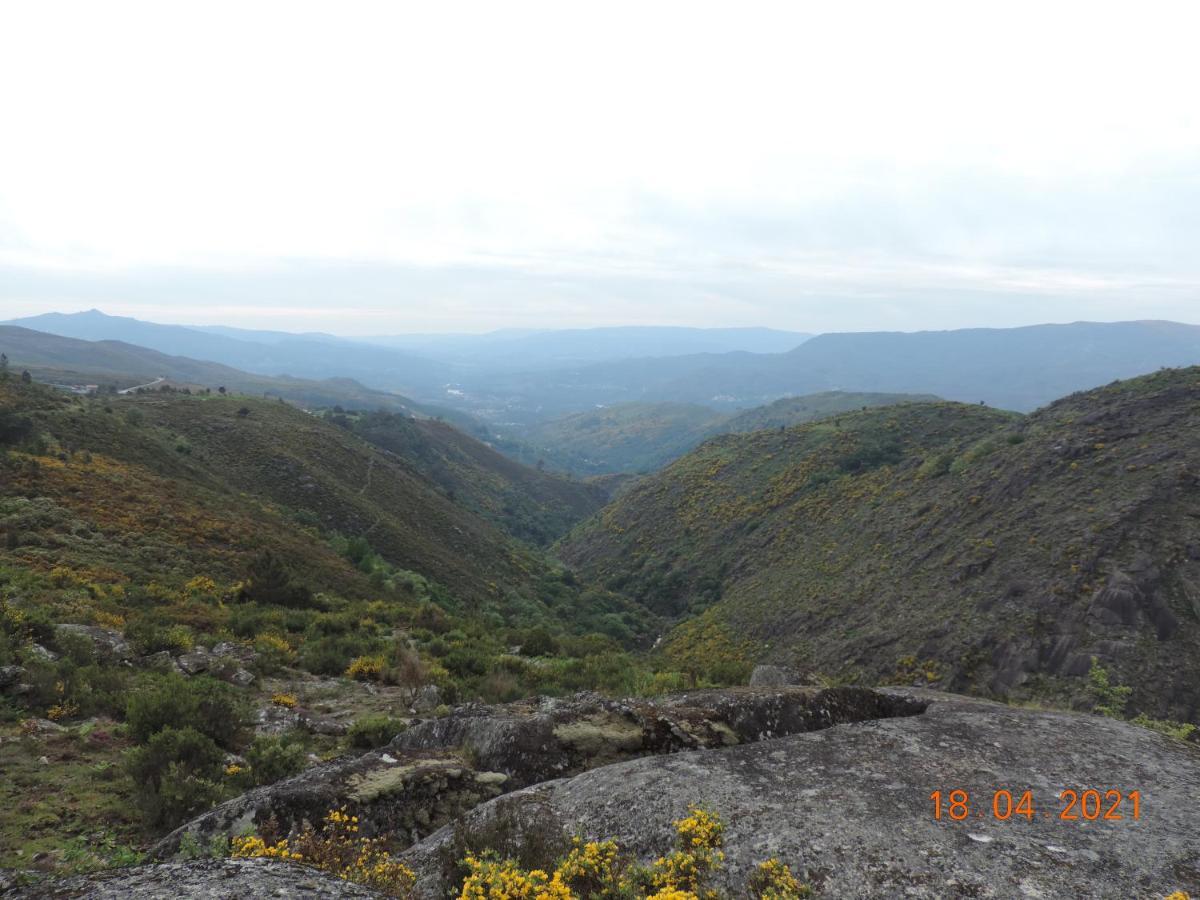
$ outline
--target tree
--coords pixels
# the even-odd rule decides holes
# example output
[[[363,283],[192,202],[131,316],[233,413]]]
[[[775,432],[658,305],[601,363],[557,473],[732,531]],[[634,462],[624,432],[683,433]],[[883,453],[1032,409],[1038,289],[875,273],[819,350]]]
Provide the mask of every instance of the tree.
[[[247,579],[238,594],[239,601],[247,601],[293,608],[305,607],[311,604],[312,598],[311,591],[305,586],[295,583],[284,564],[271,551],[264,551],[251,564]]]
[[[222,395],[226,394],[226,389],[223,385],[218,387],[218,393]]]
[[[0,353],[0,381],[6,381],[10,378],[9,361],[6,354]]]
[[[32,383],[32,374],[27,370],[23,370],[21,377],[22,383],[28,384]]]

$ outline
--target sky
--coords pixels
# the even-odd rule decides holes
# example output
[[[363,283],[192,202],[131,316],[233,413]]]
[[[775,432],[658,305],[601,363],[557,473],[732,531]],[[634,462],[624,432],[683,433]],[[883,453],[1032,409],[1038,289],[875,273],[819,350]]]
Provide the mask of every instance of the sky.
[[[1186,2],[804,3],[604,2],[272,3],[40,2],[0,4],[0,318],[92,308],[159,321],[358,334],[631,324],[774,327],[810,331],[943,328],[1161,317],[1200,324],[1200,6]]]

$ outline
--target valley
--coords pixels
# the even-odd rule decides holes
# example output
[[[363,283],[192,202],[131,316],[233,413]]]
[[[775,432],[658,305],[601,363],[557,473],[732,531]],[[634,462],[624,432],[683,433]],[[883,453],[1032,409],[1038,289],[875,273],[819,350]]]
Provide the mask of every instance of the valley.
[[[1200,532],[1196,532],[1200,368],[1169,369],[1073,394],[1027,414],[918,394],[835,391],[791,397],[739,412],[667,401],[608,405],[505,432],[398,397],[376,407],[341,392],[311,406],[273,386],[268,398],[239,390],[236,370],[176,359],[176,375],[129,393],[68,394],[37,381],[74,368],[69,354],[139,377],[151,350],[29,336],[6,328],[12,363],[0,381],[0,754],[9,779],[1,789],[0,860],[18,897],[56,888],[45,877],[75,875],[85,887],[113,878],[167,879],[172,858],[196,885],[220,868],[247,822],[269,838],[348,804],[422,896],[436,897],[481,874],[443,868],[446,843],[512,814],[558,772],[572,778],[547,799],[563,829],[581,827],[642,853],[661,839],[597,812],[587,793],[630,765],[628,778],[679,778],[661,754],[694,754],[700,768],[730,751],[749,761],[763,732],[785,753],[815,754],[859,723],[936,714],[979,737],[1005,709],[1049,734],[1071,714],[1170,762],[1153,778],[1189,771],[1200,710]],[[879,892],[931,876],[920,867],[828,869],[840,849],[786,829],[780,842],[808,890]],[[713,878],[734,893],[758,863],[735,827],[729,868]],[[688,802],[741,810],[743,785],[715,780]],[[884,764],[858,740],[845,752],[876,773]],[[993,872],[967,866],[964,883],[1011,876],[1005,862]],[[43,353],[37,379],[18,376],[33,347]],[[855,830],[837,839],[875,847],[879,835]],[[532,863],[554,863],[518,841],[511,851]],[[1078,771],[1110,771],[1114,760],[1094,758]],[[364,877],[387,895],[411,890]],[[59,790],[38,792],[50,774]]]

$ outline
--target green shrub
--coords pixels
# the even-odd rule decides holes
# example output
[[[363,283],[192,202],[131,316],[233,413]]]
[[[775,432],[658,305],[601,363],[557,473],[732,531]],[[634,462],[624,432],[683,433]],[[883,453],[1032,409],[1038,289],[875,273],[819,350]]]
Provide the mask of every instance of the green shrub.
[[[274,736],[263,735],[255,738],[245,756],[249,769],[250,783],[254,785],[270,784],[299,773],[305,768],[307,752],[302,740],[292,735]]]
[[[1128,686],[1112,684],[1108,671],[1100,665],[1098,658],[1093,656],[1089,673],[1089,686],[1095,700],[1094,711],[1102,715],[1115,718],[1122,718],[1133,689]]]
[[[325,636],[306,640],[299,653],[299,667],[315,674],[337,676],[343,675],[353,659],[363,656],[368,656],[382,649],[382,642],[370,636],[352,633]]]
[[[558,642],[548,629],[539,627],[516,633],[513,637],[519,645],[521,654],[527,657],[534,657],[555,656],[559,651]]]
[[[238,595],[239,601],[291,608],[303,608],[311,605],[313,600],[312,592],[305,586],[294,582],[290,573],[281,561],[269,551],[263,553],[254,560],[249,569],[248,574]]]
[[[225,749],[235,749],[250,719],[245,699],[231,686],[204,676],[188,679],[178,675],[168,675],[137,692],[129,699],[126,709],[126,718],[131,738],[140,743],[147,743],[153,735],[166,728],[193,728]]]
[[[475,647],[455,647],[443,658],[443,664],[450,673],[458,677],[477,677],[485,674],[490,670],[491,659],[484,651]]]
[[[147,824],[154,828],[171,828],[213,805],[219,798],[224,753],[211,738],[191,727],[177,728],[167,727],[151,735],[143,746],[132,748],[126,758],[126,769],[135,786],[135,795]]]
[[[374,749],[387,744],[407,727],[405,720],[382,714],[363,716],[354,721],[348,731],[347,736],[351,746],[362,749]]]
[[[190,652],[194,646],[194,636],[188,627],[180,624],[170,625],[149,617],[142,617],[130,622],[125,631],[125,636],[139,653],[145,655],[166,651],[173,653]]]

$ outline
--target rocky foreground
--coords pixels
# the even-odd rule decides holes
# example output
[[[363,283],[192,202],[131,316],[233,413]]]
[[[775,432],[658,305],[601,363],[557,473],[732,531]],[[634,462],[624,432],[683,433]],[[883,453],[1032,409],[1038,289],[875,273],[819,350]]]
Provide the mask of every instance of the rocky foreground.
[[[819,897],[1019,897],[1160,898],[1178,890],[1200,893],[1200,834],[1194,822],[1200,798],[1200,748],[1127,723],[1088,715],[1023,709],[917,689],[824,691],[773,686],[624,703],[589,697],[463,711],[409,731],[383,751],[329,765],[231,802],[186,827],[200,837],[259,823],[269,816],[293,822],[336,801],[348,803],[379,832],[400,823],[418,840],[400,855],[418,875],[418,896],[437,899],[449,891],[454,852],[464,834],[497,834],[509,845],[569,834],[616,838],[627,850],[649,860],[668,848],[672,822],[695,803],[718,813],[726,823],[726,864],[717,884],[735,897],[753,865],[777,856],[810,882]],[[156,864],[111,874],[13,889],[11,897],[368,897],[371,893],[287,864],[237,861]],[[1063,790],[1123,791],[1122,819],[1095,818],[1060,818]],[[968,791],[971,811],[962,821],[936,820],[930,793]],[[1032,793],[1034,815],[997,819],[992,798],[999,789]],[[160,844],[155,853],[165,860],[178,849],[181,831]],[[1131,791],[1139,792],[1139,818],[1133,819]]]

